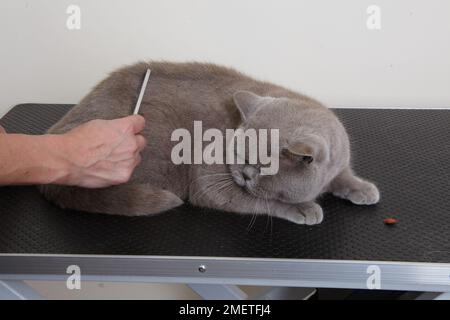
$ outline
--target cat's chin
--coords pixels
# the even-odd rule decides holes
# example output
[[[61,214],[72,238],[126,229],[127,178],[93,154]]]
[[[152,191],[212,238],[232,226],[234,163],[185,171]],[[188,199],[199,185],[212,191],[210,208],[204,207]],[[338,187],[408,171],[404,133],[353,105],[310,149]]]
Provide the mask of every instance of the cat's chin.
[[[248,193],[254,197],[259,198],[261,198],[256,194],[255,194],[247,183],[242,174],[242,173],[236,170],[233,170],[231,174],[232,178],[237,185],[243,189]]]

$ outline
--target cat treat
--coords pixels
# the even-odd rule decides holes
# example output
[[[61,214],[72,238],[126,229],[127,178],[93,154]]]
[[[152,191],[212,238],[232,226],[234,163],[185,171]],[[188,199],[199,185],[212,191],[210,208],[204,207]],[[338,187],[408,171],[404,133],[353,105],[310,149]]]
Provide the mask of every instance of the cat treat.
[[[398,221],[398,219],[394,218],[387,218],[383,220],[386,225],[393,225],[397,223]]]

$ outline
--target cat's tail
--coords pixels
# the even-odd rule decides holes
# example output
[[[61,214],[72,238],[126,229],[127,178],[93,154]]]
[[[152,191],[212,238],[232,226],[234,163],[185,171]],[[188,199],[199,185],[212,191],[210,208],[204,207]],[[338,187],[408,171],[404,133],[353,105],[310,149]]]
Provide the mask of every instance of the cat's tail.
[[[172,192],[155,187],[148,184],[125,184],[105,188],[95,189],[90,189],[77,187],[53,185],[43,185],[38,187],[43,196],[48,200],[62,208],[72,209],[89,212],[131,216],[137,216],[153,214],[169,210],[183,204],[182,200]]]

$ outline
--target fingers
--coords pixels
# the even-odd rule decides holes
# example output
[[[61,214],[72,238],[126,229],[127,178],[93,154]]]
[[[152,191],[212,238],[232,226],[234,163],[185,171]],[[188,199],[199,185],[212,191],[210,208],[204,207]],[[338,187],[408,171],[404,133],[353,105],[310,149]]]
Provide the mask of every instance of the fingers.
[[[145,147],[147,143],[146,139],[141,135],[138,135],[134,138],[136,138],[137,148],[137,149],[139,152],[142,151]]]
[[[139,165],[141,163],[142,159],[141,155],[138,152],[135,158],[134,159],[132,167],[133,165],[133,169]]]
[[[121,123],[128,128],[130,125],[132,129],[132,132],[136,134],[140,132],[144,129],[145,125],[145,118],[140,115],[133,115],[122,118],[115,120]]]
[[[147,141],[140,132],[144,129],[145,123],[145,119],[139,115],[134,115],[123,118],[112,120],[93,120],[88,123],[75,128],[70,133],[72,138],[66,141],[71,141],[74,145],[73,150],[82,150],[71,157],[77,174],[75,184],[92,187],[97,186],[104,186],[125,183],[130,179],[136,166],[141,162],[141,157],[140,153],[145,148]]]

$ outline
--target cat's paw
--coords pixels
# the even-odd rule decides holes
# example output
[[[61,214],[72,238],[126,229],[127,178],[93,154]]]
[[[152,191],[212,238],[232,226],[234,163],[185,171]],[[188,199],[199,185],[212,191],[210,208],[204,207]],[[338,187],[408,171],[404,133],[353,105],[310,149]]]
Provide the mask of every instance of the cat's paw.
[[[303,203],[295,206],[295,210],[287,215],[286,219],[297,224],[301,224],[312,225],[320,224],[323,220],[323,211],[320,205],[316,203],[310,202],[312,203]]]
[[[380,199],[380,194],[378,188],[374,184],[370,182],[365,181],[356,189],[349,189],[345,197],[345,198],[349,200],[353,203],[359,205],[370,205],[378,203]]]

